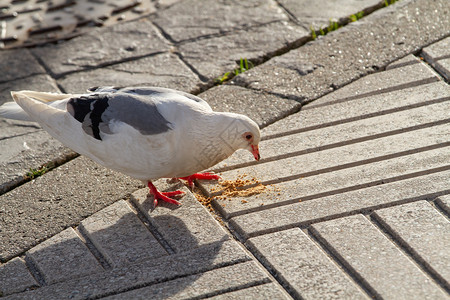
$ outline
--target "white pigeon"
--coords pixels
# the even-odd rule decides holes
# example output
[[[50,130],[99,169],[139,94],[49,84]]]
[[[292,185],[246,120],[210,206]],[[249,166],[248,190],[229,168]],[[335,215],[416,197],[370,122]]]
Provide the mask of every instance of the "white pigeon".
[[[160,200],[179,205],[179,202],[169,197],[185,194],[181,191],[167,192],[159,192],[151,181],[160,178],[180,178],[188,181],[192,187],[194,179],[216,180],[221,177],[211,173],[197,173],[212,166],[233,154],[238,149],[248,149],[256,160],[260,159],[258,145],[260,141],[260,133],[258,125],[248,117],[240,114],[212,111],[211,107],[202,99],[193,95],[171,89],[151,87],[134,87],[124,88],[103,87],[89,89],[86,94],[64,94],[29,91],[10,92],[15,102],[7,103],[0,107],[0,116],[12,119],[38,122],[48,133],[68,147],[106,167],[123,173],[147,183],[151,193],[154,197],[154,208]]]

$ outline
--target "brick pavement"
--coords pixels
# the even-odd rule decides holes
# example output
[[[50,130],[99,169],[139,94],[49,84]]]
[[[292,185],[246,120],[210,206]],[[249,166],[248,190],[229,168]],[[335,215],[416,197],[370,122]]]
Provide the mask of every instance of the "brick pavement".
[[[443,1],[402,1],[300,47],[309,34],[309,24],[318,27],[328,23],[328,19],[345,17],[362,10],[368,12],[381,7],[377,1],[346,1],[346,5],[328,10],[308,5],[310,16],[293,1],[258,1],[252,4],[215,2],[207,7],[199,6],[199,1],[161,1],[158,11],[147,18],[98,29],[60,44],[0,52],[0,68],[8,71],[0,81],[0,94],[4,103],[10,89],[39,89],[74,92],[96,84],[133,85],[161,85],[201,94],[215,109],[244,112],[263,126],[262,160],[256,164],[240,151],[214,168],[226,179],[234,179],[240,174],[248,174],[269,185],[268,192],[244,198],[216,199],[212,203],[224,221],[219,224],[184,186],[159,180],[156,185],[164,191],[182,187],[187,193],[178,209],[164,203],[153,211],[141,184],[74,155],[35,126],[20,122],[1,120],[1,181],[4,194],[0,196],[0,294],[6,299],[177,298],[266,299],[379,298],[449,299],[449,244],[449,125],[448,46],[450,27]],[[236,66],[235,61],[243,57],[264,63],[236,77],[231,84],[212,87],[213,79]],[[64,164],[30,182],[17,186],[26,170],[54,160]],[[220,19],[200,17],[201,12],[222,11]],[[182,17],[187,9],[198,12],[198,19]],[[200,188],[210,193],[214,185],[201,181]],[[21,61],[27,62],[28,69],[21,68]]]

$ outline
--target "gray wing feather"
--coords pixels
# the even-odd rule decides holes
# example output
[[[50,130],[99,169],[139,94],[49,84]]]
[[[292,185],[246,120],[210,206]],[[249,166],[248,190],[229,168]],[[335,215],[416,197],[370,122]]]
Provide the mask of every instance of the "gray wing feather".
[[[136,95],[126,94],[121,92],[117,93],[111,94],[108,100],[108,106],[102,115],[102,121],[105,126],[104,128],[105,133],[111,130],[105,128],[112,121],[115,120],[121,121],[133,127],[143,134],[146,135],[152,135],[165,132],[171,129],[171,123],[162,116],[158,110],[155,103],[149,98]]]

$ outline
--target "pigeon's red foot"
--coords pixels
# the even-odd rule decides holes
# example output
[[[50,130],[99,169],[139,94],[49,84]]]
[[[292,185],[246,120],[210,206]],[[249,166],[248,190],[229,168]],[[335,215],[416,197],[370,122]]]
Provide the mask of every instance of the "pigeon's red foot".
[[[194,186],[194,181],[195,179],[206,180],[218,180],[222,178],[220,176],[210,172],[206,172],[204,173],[196,173],[192,175],[186,177],[182,177],[178,178],[181,179],[188,181],[188,183],[191,189],[193,190]]]
[[[186,193],[184,192],[179,190],[170,192],[162,192],[158,191],[156,187],[153,185],[151,181],[148,181],[148,185],[150,194],[154,196],[154,201],[153,206],[155,209],[158,204],[158,200],[162,200],[169,203],[177,205],[180,205],[181,203],[169,197],[180,195],[184,195]]]

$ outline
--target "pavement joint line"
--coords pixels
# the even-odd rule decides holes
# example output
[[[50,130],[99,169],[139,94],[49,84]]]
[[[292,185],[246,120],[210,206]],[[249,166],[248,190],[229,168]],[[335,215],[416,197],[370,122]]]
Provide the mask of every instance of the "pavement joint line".
[[[194,92],[192,93],[196,95],[197,95],[213,86],[213,83],[208,83],[208,78],[201,74],[192,64],[185,60],[183,54],[175,50],[174,54],[177,55],[180,60],[203,82],[199,84],[197,84],[197,86],[201,86],[195,90],[199,90]],[[203,85],[206,87],[202,88],[202,86]]]
[[[395,135],[440,125],[450,123],[450,119],[446,119],[438,121],[422,124],[404,128],[397,129],[376,134],[329,144],[318,147],[305,149],[280,155],[264,158],[257,162],[253,161],[241,163],[235,165],[222,167],[217,169],[211,169],[216,173],[229,171],[251,166],[272,162],[282,159],[286,159],[294,157],[331,149],[372,140]],[[417,148],[413,151],[427,151],[435,148],[446,147],[449,143],[443,143],[425,146],[425,147]],[[311,174],[316,175],[319,170],[300,174],[303,176],[311,176],[306,174]],[[369,161],[373,159],[379,160],[379,157],[373,158],[361,161]],[[408,153],[413,150],[407,150],[397,153]],[[390,154],[385,156],[390,158],[394,154]],[[293,176],[297,177],[301,175],[297,175],[288,176],[287,179]],[[359,162],[354,162],[352,163],[346,163],[349,165],[354,164]],[[330,167],[331,168],[336,168],[340,166]],[[269,184],[270,181],[263,182]],[[277,181],[280,180],[278,177]]]
[[[77,228],[73,228],[75,232],[80,239],[87,248],[98,262],[100,265],[104,270],[108,270],[112,268],[112,267],[101,253],[95,246],[93,242],[90,240],[88,236],[84,231],[82,227],[75,227]]]
[[[438,82],[441,79],[437,76],[431,77],[415,81],[413,81],[401,84],[386,88],[360,94],[343,98],[312,106],[307,106],[305,103],[305,110],[318,108],[319,107],[327,106],[359,99],[391,92],[402,90],[407,88],[416,87],[422,85]],[[366,76],[375,74],[374,73],[368,74]],[[315,100],[311,100],[307,104],[312,102]],[[362,77],[358,79],[364,78],[365,76]]]
[[[222,263],[215,267],[205,267],[204,269],[200,269],[193,272],[187,272],[181,275],[176,275],[160,279],[156,279],[152,281],[142,284],[129,285],[125,288],[120,288],[117,290],[104,293],[100,294],[93,298],[87,298],[90,299],[98,299],[126,292],[154,285],[160,283],[167,282],[178,279],[183,278],[194,275],[202,274],[206,272],[223,268],[247,262],[252,260],[241,260],[239,261],[231,261]],[[89,278],[89,275],[85,276]]]
[[[231,213],[229,219],[234,217],[256,212],[262,211],[299,202],[299,201],[303,202],[325,197],[363,189],[383,184],[391,183],[434,173],[437,173],[448,170],[450,169],[450,165],[446,165],[448,166],[439,167],[432,169],[425,170],[402,175],[383,179],[343,188],[302,197],[300,198],[291,198],[291,199],[261,206],[251,208]],[[220,204],[217,205],[220,212]]]
[[[332,261],[335,266],[349,277],[361,291],[371,298],[375,298],[376,293],[371,286],[366,284],[368,283],[363,280],[361,280],[360,276],[351,269],[350,269],[344,264],[340,261],[338,257],[334,254],[332,250],[315,235],[312,233],[313,227],[309,226],[305,228],[300,228],[319,249]]]
[[[332,260],[333,261],[343,269],[356,284],[359,287],[371,298],[376,299],[383,299],[372,286],[349,264],[346,261],[332,245],[326,241],[314,227],[308,227],[307,231],[307,235],[319,245],[322,250],[326,253],[331,256]]]
[[[0,84],[9,83],[7,82],[22,80],[32,77],[40,75],[45,75],[49,73],[34,72],[36,73],[27,74],[29,75],[19,77],[4,81],[5,80],[0,80]]]
[[[28,269],[30,273],[37,283],[38,283],[39,287],[46,286],[47,284],[42,273],[38,268],[36,265],[29,256],[25,254],[24,257],[25,264]]]
[[[450,222],[450,216],[447,212],[441,205],[437,199],[436,197],[435,199],[428,201],[440,214]]]
[[[435,73],[438,78],[444,82],[448,84],[450,84],[449,83],[440,71],[434,66],[433,67],[432,61],[436,61],[436,62],[442,59],[450,58],[450,55],[445,55],[434,59],[430,57],[424,52],[423,51],[422,52],[423,48],[419,53],[415,55],[415,56],[419,58],[423,64],[429,68],[433,73]]]
[[[294,228],[296,227],[305,228],[313,224],[328,221],[334,220],[342,218],[359,214],[369,214],[376,210],[384,208],[394,207],[399,205],[411,203],[423,200],[429,200],[443,195],[450,194],[450,189],[440,191],[416,196],[402,199],[392,202],[370,206],[345,212],[335,214],[299,222],[293,223],[279,227],[275,227],[254,232],[248,234],[248,239],[251,238],[267,234]],[[231,215],[230,220],[234,217],[239,216],[245,214],[244,213],[239,212]],[[246,214],[260,211],[263,209],[254,209],[250,211],[245,213]],[[278,207],[271,205],[263,205],[271,208]],[[298,198],[297,200],[287,204],[298,203]],[[245,241],[244,237],[240,237],[241,240]]]
[[[166,252],[170,255],[177,253],[164,238],[162,234],[158,231],[156,226],[153,225],[151,220],[148,219],[145,215],[140,209],[138,204],[134,201],[130,199],[129,198],[126,202],[134,213],[135,213],[138,218],[144,225],[150,233],[158,242]]]
[[[260,182],[265,185],[270,185],[289,181],[302,178],[313,176],[321,174],[328,173],[349,168],[351,168],[385,160],[399,157],[417,153],[446,147],[450,146],[450,142],[443,143],[437,144],[427,146],[394,153],[375,157],[368,159],[342,164],[337,166],[329,167],[308,172],[292,175],[275,179]],[[406,176],[409,174],[406,174],[398,177]],[[434,170],[433,168],[428,170]]]
[[[0,138],[0,141],[7,140],[13,138],[15,138],[25,136],[36,133],[42,131],[42,129],[36,129],[38,130],[23,133],[10,136],[8,136]]]
[[[445,102],[450,100],[450,97],[444,97],[416,103],[404,106],[397,107],[372,113],[359,115],[354,117],[349,118],[320,124],[301,128],[287,131],[280,133],[264,136],[260,139],[263,141],[300,133],[333,126],[346,123],[350,123],[356,121],[376,117],[386,115],[407,110],[426,106]],[[302,108],[303,111],[306,108]]]
[[[189,298],[190,300],[205,299],[215,296],[221,295],[224,294],[231,292],[237,291],[249,288],[259,286],[264,284],[271,283],[271,281],[267,278],[263,279],[261,279],[257,281],[246,283],[248,284],[242,284],[238,286],[224,289],[219,291],[210,292],[200,296]]]
[[[389,225],[385,223],[382,219],[372,212],[372,213],[368,215],[364,215],[372,225],[374,225],[392,244],[396,246],[396,248],[412,261],[416,266],[441,288],[447,293],[450,293],[450,287],[444,278],[429,265],[413,248],[408,245],[408,243],[399,236],[397,236]]]

